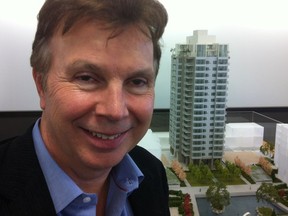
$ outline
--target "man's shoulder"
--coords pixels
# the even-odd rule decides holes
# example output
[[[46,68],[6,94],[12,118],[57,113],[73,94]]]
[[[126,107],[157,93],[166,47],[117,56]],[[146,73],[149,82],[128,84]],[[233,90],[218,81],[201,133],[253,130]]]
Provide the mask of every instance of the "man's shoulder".
[[[4,146],[8,146],[13,143],[15,142],[22,141],[22,140],[25,141],[31,141],[32,139],[32,130],[33,126],[31,126],[23,133],[25,134],[16,135],[9,138],[3,139],[5,140],[0,140],[0,147],[4,148]]]
[[[0,149],[5,147],[14,141],[17,137],[16,135],[15,137],[11,137],[0,141]]]
[[[137,164],[137,162],[148,164],[150,163],[153,164],[162,164],[160,160],[155,156],[147,150],[144,148],[139,146],[135,146],[129,153],[129,154]]]
[[[142,147],[137,145],[137,146],[134,147],[129,153],[129,155],[137,156],[141,155],[145,155],[151,157],[151,156],[154,157],[154,155],[149,152],[149,151]]]
[[[0,161],[5,159],[4,158],[4,157],[10,148],[10,147],[12,144],[17,138],[18,137],[13,137],[0,141]]]
[[[137,146],[128,153],[140,169],[144,174],[145,175],[150,174],[148,175],[153,175],[157,173],[163,173],[164,169],[164,167],[161,161],[155,156],[147,150],[142,147],[138,146]]]
[[[0,161],[7,160],[11,161],[12,160],[16,158],[21,157],[24,155],[28,155],[25,153],[30,152],[30,149],[33,149],[33,143],[32,132],[29,128],[28,131],[24,134],[20,136],[17,136],[5,139],[5,140],[0,141]]]

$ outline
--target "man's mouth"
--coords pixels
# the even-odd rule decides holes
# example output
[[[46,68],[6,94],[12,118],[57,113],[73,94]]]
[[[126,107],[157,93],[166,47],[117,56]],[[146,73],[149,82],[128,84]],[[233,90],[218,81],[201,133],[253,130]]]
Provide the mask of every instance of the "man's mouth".
[[[100,138],[104,140],[112,140],[118,138],[122,133],[111,135],[107,135],[91,131],[88,132],[94,137]]]

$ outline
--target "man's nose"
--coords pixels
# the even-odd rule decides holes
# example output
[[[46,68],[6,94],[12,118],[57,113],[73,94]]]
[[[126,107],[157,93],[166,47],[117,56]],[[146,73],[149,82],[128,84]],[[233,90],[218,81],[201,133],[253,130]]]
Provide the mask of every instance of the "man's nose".
[[[122,86],[112,85],[113,86],[109,86],[104,90],[104,94],[102,95],[102,99],[100,103],[96,105],[96,112],[98,115],[105,116],[105,117],[115,121],[120,120],[128,116],[127,99],[128,99],[125,90]]]

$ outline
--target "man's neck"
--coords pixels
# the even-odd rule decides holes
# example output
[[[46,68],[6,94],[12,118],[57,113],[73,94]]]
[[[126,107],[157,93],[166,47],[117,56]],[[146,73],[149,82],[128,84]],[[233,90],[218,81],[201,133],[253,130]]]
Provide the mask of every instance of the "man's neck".
[[[109,178],[109,176],[111,169],[107,169],[107,170],[95,172],[89,176],[86,175],[86,176],[80,174],[74,171],[67,172],[67,173],[78,186],[78,187],[82,189],[82,191],[86,193],[90,193],[101,194],[103,190],[103,188],[108,188]]]

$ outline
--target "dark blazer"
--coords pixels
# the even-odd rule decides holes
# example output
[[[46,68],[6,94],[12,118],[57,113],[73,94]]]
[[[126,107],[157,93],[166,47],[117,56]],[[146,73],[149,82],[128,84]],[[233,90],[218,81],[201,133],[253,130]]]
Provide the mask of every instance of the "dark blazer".
[[[51,216],[56,215],[52,200],[43,174],[35,152],[32,136],[32,127],[22,136],[0,142],[0,216]],[[168,188],[166,176],[164,168],[161,162],[146,150],[137,146],[129,153],[143,173],[145,177],[139,188],[128,197],[135,216],[162,216],[170,215],[168,204]]]

